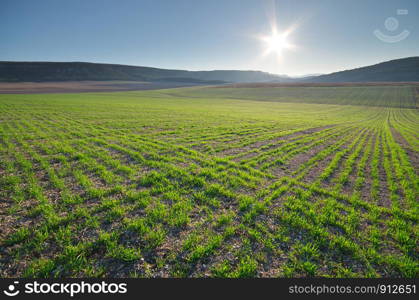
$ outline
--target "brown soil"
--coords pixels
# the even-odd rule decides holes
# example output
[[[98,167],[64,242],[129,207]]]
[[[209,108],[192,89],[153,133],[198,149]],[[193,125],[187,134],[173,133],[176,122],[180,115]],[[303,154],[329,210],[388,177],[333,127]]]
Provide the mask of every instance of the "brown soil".
[[[68,81],[66,82],[32,82],[10,83],[0,82],[0,94],[31,94],[35,93],[39,94],[48,93],[69,93],[92,92],[113,92],[124,91],[147,90],[151,90],[172,88],[181,87],[194,86],[197,84],[189,83],[163,82],[152,82],[130,81]]]
[[[356,144],[354,145],[352,149],[345,154],[341,159],[337,167],[324,184],[324,188],[331,188],[337,183],[336,181],[339,177],[344,169],[346,161],[349,157],[349,156],[353,154],[357,147],[362,141],[361,140]],[[362,151],[360,152],[353,165],[347,181],[342,188],[342,193],[349,195],[353,192],[354,188],[355,180],[357,176],[355,176],[355,172],[358,164],[362,157]],[[368,141],[369,136],[371,132],[366,132],[365,135],[367,135],[366,141]]]
[[[310,166],[310,170],[304,175],[303,180],[306,183],[310,183],[315,181],[321,173],[330,163],[335,155],[336,151],[331,153],[327,156],[327,157],[320,161],[317,161],[315,166]],[[340,145],[340,149],[343,149],[347,147],[351,142],[352,141],[348,141],[347,143],[341,146]],[[329,144],[325,146],[330,146],[333,142]]]
[[[371,170],[371,166],[373,155],[374,150],[375,148],[376,138],[373,134],[371,144],[372,142],[371,149],[368,159],[367,159],[364,171],[364,183],[362,187],[361,188],[361,194],[360,192],[361,198],[365,201],[370,201],[371,199],[371,189],[372,183]],[[356,179],[357,178],[353,179],[355,181]]]
[[[384,156],[382,146],[383,148],[382,142],[380,137],[379,146],[380,144],[380,160],[378,166],[378,176],[380,184],[379,183],[378,201],[378,205],[387,207],[391,207],[392,204],[390,200],[390,193],[387,184],[387,175],[383,166]]]

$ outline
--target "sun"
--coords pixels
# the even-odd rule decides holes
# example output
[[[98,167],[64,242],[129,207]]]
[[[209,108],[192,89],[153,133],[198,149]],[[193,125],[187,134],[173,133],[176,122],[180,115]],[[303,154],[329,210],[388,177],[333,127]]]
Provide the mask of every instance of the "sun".
[[[288,36],[288,32],[280,33],[275,30],[270,36],[262,37],[262,39],[265,43],[266,45],[266,49],[265,54],[269,54],[274,53],[280,56],[284,49],[292,48],[292,43],[291,45],[287,38]]]
[[[279,55],[282,51],[290,46],[285,35],[281,34],[276,34],[271,36],[264,38],[265,43],[266,41],[267,48],[267,52],[270,53],[275,53]]]

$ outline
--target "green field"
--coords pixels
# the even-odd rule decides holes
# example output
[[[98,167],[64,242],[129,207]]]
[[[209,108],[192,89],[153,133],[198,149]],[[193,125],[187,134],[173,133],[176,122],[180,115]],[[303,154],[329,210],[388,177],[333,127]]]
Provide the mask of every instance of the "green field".
[[[416,87],[406,86],[358,87],[210,88],[195,88],[113,93],[0,95],[0,277],[296,277],[315,276],[338,277],[415,277],[419,276],[418,217],[419,114],[417,110],[418,94]]]
[[[259,101],[298,103],[332,104],[349,105],[378,106],[404,108],[418,108],[419,102],[415,94],[419,94],[419,87],[405,86],[396,87],[389,85],[381,86],[335,86],[323,87],[319,86],[309,87],[285,87],[277,88],[273,87],[255,88],[248,88],[244,87],[240,88],[223,87],[223,88],[216,87],[188,89],[167,90],[165,95],[187,97],[233,99],[242,99]]]

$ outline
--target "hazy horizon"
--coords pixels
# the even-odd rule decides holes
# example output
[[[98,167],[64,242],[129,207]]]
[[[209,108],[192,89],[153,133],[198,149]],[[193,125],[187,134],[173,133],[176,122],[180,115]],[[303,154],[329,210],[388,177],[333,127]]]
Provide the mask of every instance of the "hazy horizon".
[[[0,61],[76,61],[117,64],[197,71],[218,70],[257,70],[281,75],[296,76],[311,74],[323,74],[371,65],[385,61],[419,55],[419,37],[416,30],[419,24],[418,11],[419,3],[413,0],[397,1],[368,1],[340,2],[328,0],[318,1],[261,1],[247,0],[213,1],[209,2],[180,0],[176,1],[125,1],[121,3],[113,1],[52,1],[46,0],[34,2],[21,0],[11,1],[5,0],[0,5],[0,35],[4,42],[0,49]],[[394,36],[405,30],[409,32],[408,36],[396,43],[384,42],[374,35],[374,30],[379,30],[385,34]],[[287,41],[278,46],[276,41],[265,41],[272,36],[273,28],[280,34],[288,32]],[[398,10],[404,10],[405,14],[398,14]],[[391,17],[393,22],[385,23]]]

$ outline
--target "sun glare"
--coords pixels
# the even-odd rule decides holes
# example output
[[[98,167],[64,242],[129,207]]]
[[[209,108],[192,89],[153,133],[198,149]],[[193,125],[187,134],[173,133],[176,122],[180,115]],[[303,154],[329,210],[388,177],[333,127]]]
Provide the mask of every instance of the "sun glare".
[[[280,33],[275,30],[274,30],[270,36],[266,36],[261,39],[266,43],[266,48],[265,55],[267,55],[273,53],[279,56],[280,56],[285,49],[288,49],[293,47],[293,45],[289,42],[287,38],[288,38],[289,32]]]

